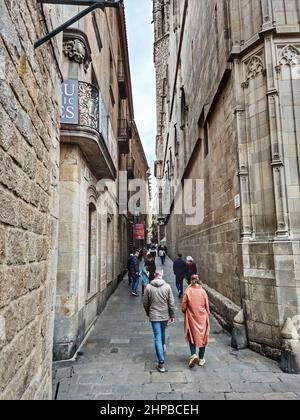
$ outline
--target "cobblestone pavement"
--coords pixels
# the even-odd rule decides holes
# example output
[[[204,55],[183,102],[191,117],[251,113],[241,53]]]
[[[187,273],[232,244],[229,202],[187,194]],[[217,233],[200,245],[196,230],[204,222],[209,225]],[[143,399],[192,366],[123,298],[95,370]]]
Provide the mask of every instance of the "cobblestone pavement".
[[[178,309],[176,323],[168,330],[166,366],[168,371],[165,375],[157,372],[152,330],[142,308],[141,298],[133,298],[128,291],[127,280],[124,280],[111,298],[82,349],[82,353],[74,363],[54,364],[53,396],[60,400],[214,400],[300,400],[300,376],[283,374],[276,363],[249,350],[237,352],[230,348],[230,336],[219,325],[214,318],[211,319],[212,327],[210,344],[206,354],[207,365],[203,368],[197,367],[191,371],[187,366],[189,351],[183,336],[183,319],[178,299],[176,299]],[[165,269],[165,276],[177,297],[171,263],[168,259]]]

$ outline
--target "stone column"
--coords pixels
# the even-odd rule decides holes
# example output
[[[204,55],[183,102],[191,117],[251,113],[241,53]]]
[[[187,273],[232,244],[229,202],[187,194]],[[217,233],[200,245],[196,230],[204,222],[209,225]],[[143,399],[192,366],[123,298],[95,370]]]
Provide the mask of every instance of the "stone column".
[[[289,234],[289,229],[288,214],[286,196],[287,196],[283,158],[282,136],[281,129],[280,110],[278,88],[276,85],[275,70],[274,71],[276,58],[273,43],[273,38],[268,36],[265,40],[265,46],[266,62],[268,63],[267,80],[267,91],[269,114],[269,123],[272,158],[273,177],[277,227],[276,238],[288,238]]]
[[[240,9],[240,0],[231,0],[230,15],[230,20],[231,38],[232,42],[231,51],[233,53],[237,52],[238,53],[240,52],[241,42],[241,30]]]
[[[240,64],[238,60],[235,60],[235,66],[234,64],[236,83],[236,89],[237,105],[235,110],[237,129],[237,133],[239,169],[240,184],[241,200],[242,222],[242,230],[241,234],[243,240],[249,240],[252,236],[251,205],[249,175],[248,166],[249,168],[247,144],[247,138],[245,116],[245,106],[242,89],[247,87],[245,84],[241,85],[239,70]]]
[[[263,19],[262,26],[262,30],[265,31],[269,30],[273,28],[273,17],[272,4],[272,0],[261,0],[262,15]]]

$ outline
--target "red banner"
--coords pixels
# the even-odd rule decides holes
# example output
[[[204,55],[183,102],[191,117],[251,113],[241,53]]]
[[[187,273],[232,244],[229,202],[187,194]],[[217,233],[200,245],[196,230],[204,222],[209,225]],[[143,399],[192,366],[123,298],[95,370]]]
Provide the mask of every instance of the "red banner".
[[[134,239],[139,240],[144,240],[145,238],[145,223],[138,223],[134,225]]]

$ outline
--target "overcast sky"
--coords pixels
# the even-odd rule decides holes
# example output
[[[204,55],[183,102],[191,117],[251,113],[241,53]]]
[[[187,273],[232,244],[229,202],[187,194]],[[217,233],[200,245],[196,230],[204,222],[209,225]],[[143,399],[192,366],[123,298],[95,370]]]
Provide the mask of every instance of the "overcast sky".
[[[136,122],[152,174],[153,174],[153,166],[155,159],[156,118],[155,76],[153,60],[153,41],[154,37],[153,33],[152,14],[152,0],[125,0],[129,49],[133,90],[135,117]]]

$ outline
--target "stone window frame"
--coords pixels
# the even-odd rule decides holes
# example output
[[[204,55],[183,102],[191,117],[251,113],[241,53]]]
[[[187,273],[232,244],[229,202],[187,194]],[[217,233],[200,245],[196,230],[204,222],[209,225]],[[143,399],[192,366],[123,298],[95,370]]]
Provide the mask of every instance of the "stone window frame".
[[[113,214],[108,214],[107,216],[106,229],[106,245],[107,243],[106,250],[106,285],[108,286],[113,282],[114,278],[114,231],[115,233],[114,226],[114,218]],[[110,238],[111,240],[111,264],[108,263]],[[111,266],[111,278],[108,278],[108,270]],[[111,237],[108,236],[111,234]]]
[[[87,208],[87,226],[86,239],[87,243],[86,262],[86,302],[90,301],[98,293],[99,287],[99,283],[97,280],[99,276],[98,269],[98,264],[97,264],[99,256],[98,254],[99,250],[99,244],[98,246],[99,239],[98,232],[99,228],[99,224],[97,206],[97,195],[96,191],[93,187],[89,187],[88,191]],[[95,218],[96,223],[95,230],[95,248],[96,246],[95,255],[95,275],[93,280],[90,276],[91,268],[90,252],[91,240],[90,233],[91,221],[91,210],[92,206],[95,214]]]

